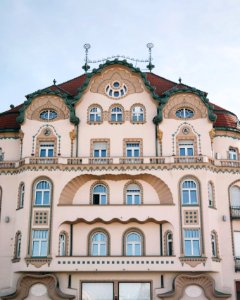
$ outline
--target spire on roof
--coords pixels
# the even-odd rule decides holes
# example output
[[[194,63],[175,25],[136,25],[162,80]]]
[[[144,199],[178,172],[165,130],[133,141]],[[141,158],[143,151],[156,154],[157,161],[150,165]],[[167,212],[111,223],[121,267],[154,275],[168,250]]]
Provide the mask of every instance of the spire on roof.
[[[85,44],[83,45],[85,46],[83,46],[85,50],[85,63],[82,67],[82,70],[83,68],[86,74],[87,72],[90,68],[90,66],[88,64],[88,51],[91,47],[91,45],[87,43]]]
[[[155,67],[152,63],[152,52],[151,54],[152,49],[154,46],[154,44],[153,43],[149,43],[146,45],[149,51],[149,63],[146,67],[150,70],[151,73],[151,70]]]
[[[53,83],[55,86],[57,82],[56,79],[53,79]]]
[[[179,84],[183,83],[182,82],[182,78],[180,76],[179,78],[178,81],[179,79]]]

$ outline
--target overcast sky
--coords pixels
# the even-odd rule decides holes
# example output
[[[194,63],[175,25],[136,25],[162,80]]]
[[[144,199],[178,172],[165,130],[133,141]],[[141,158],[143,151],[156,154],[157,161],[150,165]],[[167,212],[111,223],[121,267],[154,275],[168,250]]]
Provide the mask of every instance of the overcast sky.
[[[112,55],[121,54],[136,58],[144,59],[148,57],[148,52],[146,46],[148,42],[154,43],[153,54],[155,68],[153,72],[170,80],[177,81],[180,76],[183,83],[200,89],[208,93],[209,100],[235,113],[240,117],[240,94],[239,90],[240,72],[240,0],[123,0],[119,1],[107,0],[0,0],[0,112],[8,109],[10,104],[18,105],[25,100],[25,95],[52,84],[54,78],[60,83],[80,75],[83,71],[84,55],[83,45],[87,42],[91,44],[89,59],[100,59]],[[138,67],[145,68],[144,63]]]

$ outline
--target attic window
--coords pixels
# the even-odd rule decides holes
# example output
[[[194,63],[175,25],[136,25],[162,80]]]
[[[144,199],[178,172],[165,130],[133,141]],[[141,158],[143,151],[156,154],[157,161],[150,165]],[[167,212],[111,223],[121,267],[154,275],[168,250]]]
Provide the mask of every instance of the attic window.
[[[57,118],[57,112],[53,110],[48,109],[50,110],[44,110],[41,112],[40,113],[40,118],[43,120],[52,120]]]
[[[106,93],[109,97],[117,99],[123,97],[127,94],[127,86],[124,84],[120,84],[120,82],[116,81],[115,81],[112,83],[107,85],[105,91]]]
[[[178,109],[176,112],[176,116],[179,118],[186,119],[192,118],[194,115],[194,114],[193,110],[186,108],[180,108],[182,109]]]

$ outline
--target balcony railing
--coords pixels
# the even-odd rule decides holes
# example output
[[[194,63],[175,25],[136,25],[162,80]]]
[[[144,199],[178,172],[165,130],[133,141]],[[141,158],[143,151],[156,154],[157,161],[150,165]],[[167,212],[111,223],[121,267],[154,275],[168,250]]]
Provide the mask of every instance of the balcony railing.
[[[231,217],[233,219],[240,219],[240,206],[232,206],[230,207]]]
[[[240,168],[240,161],[232,160],[223,160],[213,159],[203,155],[200,156],[177,156],[155,157],[143,156],[145,157],[60,157],[62,156],[54,157],[26,157],[18,161],[0,161],[0,169],[12,169],[31,164],[40,165],[62,164],[63,165],[111,165],[109,164],[117,165],[121,164],[126,165],[136,164],[147,165],[154,165],[179,164],[200,164],[207,163],[219,167],[223,167]]]
[[[202,156],[175,156],[174,159],[174,163],[200,163],[204,162],[204,157]]]
[[[240,272],[240,257],[236,257],[234,258],[235,260],[235,272]]]

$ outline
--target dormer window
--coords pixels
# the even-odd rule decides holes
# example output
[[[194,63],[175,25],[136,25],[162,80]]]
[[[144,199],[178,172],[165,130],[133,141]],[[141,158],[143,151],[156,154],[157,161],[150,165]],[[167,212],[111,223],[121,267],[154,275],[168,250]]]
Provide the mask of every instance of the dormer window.
[[[39,117],[40,115],[40,119],[48,121],[49,120],[53,120],[57,118],[57,112],[53,110],[47,109],[49,110],[45,110],[41,111]]]
[[[194,114],[193,110],[192,110],[188,108],[180,108],[182,109],[178,109],[176,112],[176,116],[179,118],[184,119],[188,119],[193,117],[194,115]]]

